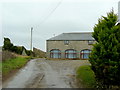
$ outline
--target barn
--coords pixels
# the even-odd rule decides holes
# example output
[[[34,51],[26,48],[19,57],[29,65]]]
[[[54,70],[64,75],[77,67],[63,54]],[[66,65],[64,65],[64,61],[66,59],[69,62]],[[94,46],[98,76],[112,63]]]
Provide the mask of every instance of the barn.
[[[77,32],[75,33],[63,33],[57,36],[55,36],[51,38],[46,41],[46,50],[47,50],[46,52],[47,58],[55,58],[70,59],[88,59],[91,52],[93,46],[91,45],[95,43],[95,41],[93,37],[92,36],[92,32]]]

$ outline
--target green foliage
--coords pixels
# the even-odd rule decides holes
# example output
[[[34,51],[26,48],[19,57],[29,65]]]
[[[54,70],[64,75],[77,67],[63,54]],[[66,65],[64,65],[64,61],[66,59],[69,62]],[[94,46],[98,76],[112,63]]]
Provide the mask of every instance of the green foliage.
[[[2,62],[0,60],[0,73],[1,75],[2,67]]]
[[[77,79],[81,80],[80,81],[80,83],[82,83],[84,87],[88,88],[92,87],[91,88],[95,87],[96,83],[94,72],[91,70],[90,66],[86,65],[84,66],[80,66],[77,71]]]
[[[97,42],[94,46],[92,52],[90,56],[90,60],[89,60],[92,65],[92,69],[95,73],[97,79],[104,88],[109,88],[113,85],[118,85],[119,87],[120,83],[120,69],[119,71],[120,67],[120,27],[115,25],[117,22],[117,15],[113,13],[115,12],[112,10],[111,12],[107,14],[107,17],[103,17],[102,15],[102,18],[98,20],[98,24],[95,25],[94,29],[93,36]]]
[[[13,45],[10,40],[9,38],[4,38],[4,41],[3,50],[7,50],[12,51]]]
[[[7,50],[13,52],[14,52],[21,55],[24,49],[25,51],[28,56],[34,56],[34,53],[30,50],[25,50],[27,49],[23,46],[14,46],[11,42],[9,38],[4,38],[4,41],[3,50]]]
[[[23,51],[23,50],[27,50],[22,46],[21,47],[17,47],[17,51],[14,51],[17,53],[21,55]]]
[[[29,50],[26,50],[26,54],[29,56],[35,56],[33,51]]]
[[[94,27],[94,31],[93,36],[98,43],[99,41],[99,34],[103,34],[105,31],[105,34],[109,35],[111,32],[112,27],[113,29],[113,25],[114,27],[117,22],[117,15],[113,13],[115,12],[112,10],[111,12],[107,14],[107,17],[101,16],[103,17],[98,20],[98,25],[97,23]],[[104,35],[104,36],[104,37],[100,39],[102,39],[108,36]]]
[[[2,75],[5,76],[10,73],[10,72],[20,68],[26,64],[28,62],[29,58],[27,57],[28,58],[18,57],[16,58],[7,60],[2,62]]]

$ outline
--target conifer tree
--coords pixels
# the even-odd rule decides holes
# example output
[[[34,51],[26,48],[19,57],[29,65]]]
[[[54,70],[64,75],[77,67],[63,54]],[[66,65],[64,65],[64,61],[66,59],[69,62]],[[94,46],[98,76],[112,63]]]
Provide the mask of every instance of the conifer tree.
[[[92,69],[94,72],[96,76],[97,81],[101,84],[101,87],[108,88],[109,88],[114,85],[120,86],[120,69],[119,71],[120,67],[120,26],[116,25],[118,18],[116,14],[115,15],[113,9],[111,12],[107,14],[107,17],[101,16],[103,17],[98,20],[98,25],[97,23],[94,27],[93,37],[96,41],[96,45],[95,43],[91,54],[89,60],[91,64]]]

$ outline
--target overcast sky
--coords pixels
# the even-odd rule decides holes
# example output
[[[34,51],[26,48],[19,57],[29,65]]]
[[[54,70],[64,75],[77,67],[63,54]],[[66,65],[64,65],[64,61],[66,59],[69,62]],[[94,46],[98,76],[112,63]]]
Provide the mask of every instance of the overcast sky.
[[[0,11],[2,11],[0,14],[1,15],[0,20],[0,25],[2,24],[2,28],[0,27],[0,30],[2,30],[2,36],[10,38],[13,44],[16,45],[20,46],[22,45],[26,47],[28,49],[30,49],[30,28],[33,27],[33,47],[35,47],[45,51],[46,49],[46,40],[54,36],[55,35],[53,34],[58,35],[62,33],[73,32],[92,32],[93,30],[94,25],[96,24],[98,20],[102,15],[105,16],[108,11],[109,13],[113,6],[115,13],[118,13],[118,1],[120,0],[28,0],[25,1],[21,0],[3,0],[0,4]],[[1,45],[2,45],[2,41],[0,44]]]

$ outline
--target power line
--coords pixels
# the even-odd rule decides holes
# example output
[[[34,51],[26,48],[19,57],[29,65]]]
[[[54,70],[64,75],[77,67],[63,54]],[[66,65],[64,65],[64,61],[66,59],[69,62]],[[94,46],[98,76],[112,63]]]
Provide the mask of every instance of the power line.
[[[38,24],[40,24],[44,23],[55,11],[61,4],[63,0],[60,0],[56,6],[57,7],[53,8],[51,12]],[[33,27],[31,27],[31,46],[30,47],[32,51],[32,35]]]
[[[42,20],[40,24],[43,23],[45,22],[43,21],[46,21],[55,11],[61,4],[63,0],[62,0],[59,2],[58,3],[54,9],[53,7],[53,10]]]

